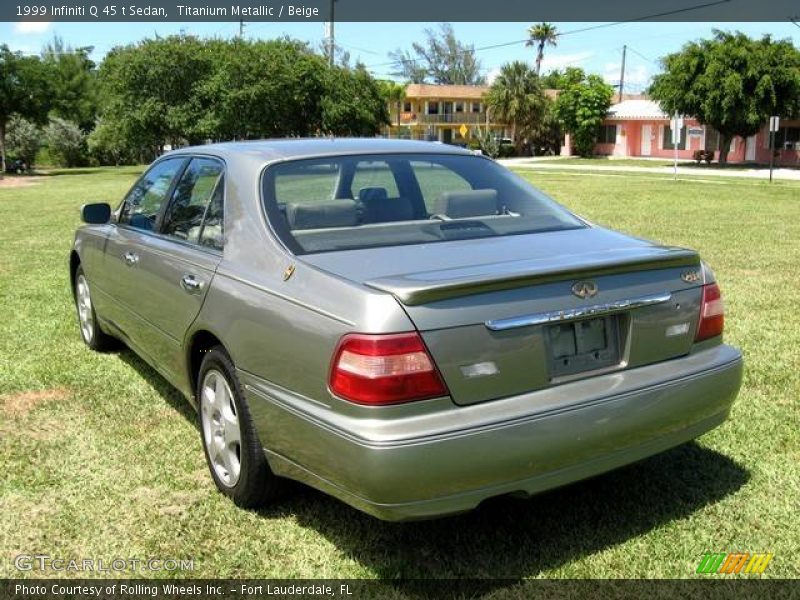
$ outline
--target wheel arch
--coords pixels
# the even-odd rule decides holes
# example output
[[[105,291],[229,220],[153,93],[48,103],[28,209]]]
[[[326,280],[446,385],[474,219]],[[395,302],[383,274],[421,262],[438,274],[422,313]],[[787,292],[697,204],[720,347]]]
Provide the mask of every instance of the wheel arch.
[[[75,293],[75,289],[76,273],[78,268],[81,264],[80,256],[78,255],[77,251],[73,249],[70,254],[69,260],[70,276],[70,282],[72,293],[74,299]]]
[[[230,357],[230,353],[225,345],[217,335],[205,328],[200,328],[192,333],[186,346],[186,358],[187,374],[189,382],[189,388],[192,394],[191,398],[193,403],[196,395],[197,379],[204,356],[209,350],[216,346],[221,346]]]

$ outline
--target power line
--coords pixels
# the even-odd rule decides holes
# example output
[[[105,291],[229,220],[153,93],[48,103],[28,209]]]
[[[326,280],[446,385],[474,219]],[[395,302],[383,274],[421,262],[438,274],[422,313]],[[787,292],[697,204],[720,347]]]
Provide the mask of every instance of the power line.
[[[628,45],[627,49],[637,55],[644,60],[657,65],[659,63],[658,62],[651,59],[644,55],[640,52]]]
[[[557,33],[556,36],[561,37],[574,34],[631,23],[640,22],[702,9],[728,3],[732,0],[714,0],[714,1],[688,7],[646,15],[616,22],[605,23]],[[479,47],[464,51],[462,54],[466,54],[502,48],[527,43],[531,38],[518,40]],[[401,64],[415,63],[422,62],[422,59],[402,58],[394,61],[372,65],[369,65],[365,68],[370,69]]]

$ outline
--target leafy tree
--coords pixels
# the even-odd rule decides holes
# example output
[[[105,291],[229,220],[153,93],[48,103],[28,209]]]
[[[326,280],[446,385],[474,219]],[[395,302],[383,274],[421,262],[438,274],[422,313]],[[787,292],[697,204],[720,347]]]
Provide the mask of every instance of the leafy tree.
[[[599,127],[602,123],[610,106],[613,95],[613,88],[596,75],[590,75],[581,81],[568,83],[561,92],[556,100],[555,107],[556,114],[566,130],[571,133],[574,146],[581,156],[590,156],[593,152],[597,138]]]
[[[509,124],[511,128],[511,135],[518,155],[522,154],[526,142],[534,136],[543,119],[546,108],[546,100],[537,75],[528,65],[519,60],[502,66],[500,73],[494,81],[486,97],[486,102],[495,120]]]
[[[571,85],[582,82],[587,77],[583,69],[576,67],[568,67],[563,71],[556,69],[550,72],[541,78],[542,86],[547,89],[561,90],[565,89]]]
[[[406,86],[389,80],[383,80],[378,82],[380,87],[381,93],[387,105],[392,106],[395,111],[395,118],[396,124],[399,128],[400,126],[402,104],[405,98],[406,92]]]
[[[535,70],[537,77],[540,73],[545,47],[550,46],[555,47],[557,44],[558,34],[556,26],[550,23],[543,22],[533,26],[528,29],[529,38],[525,45],[529,47],[535,46],[537,50],[535,65]]]
[[[200,128],[209,139],[248,139],[291,135],[306,136],[316,133],[321,127],[321,100],[326,92],[328,66],[324,58],[314,53],[303,43],[286,39],[254,42],[237,39],[230,42],[222,41],[213,42],[214,65],[211,73],[197,88],[201,106],[206,108],[198,116]]]
[[[45,129],[45,139],[51,155],[56,160],[60,166],[69,167],[79,166],[85,163],[86,157],[86,135],[77,124],[54,117]]]
[[[321,131],[327,134],[345,136],[375,136],[383,125],[389,125],[389,115],[386,100],[379,85],[369,74],[364,67],[361,66],[351,70],[334,67],[328,75],[327,91],[322,100]]]
[[[97,121],[95,127],[87,137],[87,148],[92,157],[101,164],[108,164],[117,166],[137,162],[140,156],[140,149],[132,146],[119,127],[114,123],[102,118]]]
[[[11,154],[18,159],[24,162],[28,170],[32,170],[36,155],[40,148],[42,135],[38,127],[34,124],[18,115],[14,115],[9,121],[8,125],[7,140],[7,144]]]
[[[423,43],[413,42],[411,51],[399,49],[389,53],[389,58],[395,62],[393,75],[414,83],[457,84],[466,85],[481,85],[485,83],[480,61],[475,56],[474,46],[462,43],[456,37],[452,25],[448,23],[440,24],[439,31],[430,28],[423,30],[426,38]]]
[[[720,133],[721,141],[719,163],[726,164],[731,142],[734,136],[747,137],[756,134],[772,115],[791,117],[800,114],[800,53],[789,40],[774,41],[768,34],[759,40],[752,39],[740,32],[732,33],[715,30],[713,38],[688,43],[679,52],[668,55],[661,60],[665,71],[655,77],[649,92],[669,114],[676,112],[696,117],[700,122],[711,126]]]
[[[48,84],[52,92],[51,115],[75,122],[85,131],[91,130],[94,126],[97,114],[97,106],[96,65],[89,57],[93,47],[72,48],[56,35],[42,52],[42,60],[48,71]]]
[[[47,84],[47,74],[46,69],[39,58],[34,56],[24,56],[20,53],[12,51],[4,43],[0,47],[0,173],[5,172],[6,148],[6,136],[9,120],[14,113],[37,123],[46,121],[51,96]]]
[[[121,128],[126,138],[143,147],[150,146],[156,153],[167,143],[176,146],[185,142],[196,143],[205,140],[201,117],[204,108],[201,104],[201,99],[210,100],[198,94],[198,87],[210,73],[214,64],[210,45],[192,36],[171,36],[143,41],[138,44],[115,48],[107,55],[100,68],[99,75],[105,100],[104,116]]]

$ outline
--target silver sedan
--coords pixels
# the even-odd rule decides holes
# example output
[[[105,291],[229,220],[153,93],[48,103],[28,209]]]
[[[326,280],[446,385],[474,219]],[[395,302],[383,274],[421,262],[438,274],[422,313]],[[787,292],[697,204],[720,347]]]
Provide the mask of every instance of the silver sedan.
[[[419,142],[320,139],[232,143],[182,149],[157,159],[114,210],[107,204],[85,204],[70,258],[70,271],[82,338],[94,350],[109,349],[121,341],[140,355],[186,396],[198,412],[202,444],[215,486],[240,506],[253,507],[277,497],[286,478],[303,481],[379,518],[396,520],[425,518],[469,510],[487,498],[507,494],[532,494],[613,469],[693,439],[723,422],[739,389],[743,370],[740,352],[722,342],[724,311],[719,285],[696,252],[635,239],[584,221],[493,161],[453,147]]]

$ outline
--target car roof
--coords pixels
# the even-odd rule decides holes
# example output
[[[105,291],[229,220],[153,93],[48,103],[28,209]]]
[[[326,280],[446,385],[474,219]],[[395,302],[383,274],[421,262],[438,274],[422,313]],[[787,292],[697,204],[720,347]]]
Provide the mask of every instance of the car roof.
[[[359,154],[410,153],[441,154],[471,154],[468,150],[450,145],[434,142],[373,138],[297,138],[293,139],[279,139],[217,143],[183,148],[169,152],[168,155],[191,154],[207,154],[233,160],[241,159],[264,163],[290,159],[319,157],[335,155]]]

